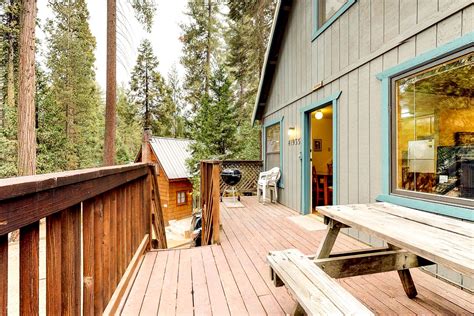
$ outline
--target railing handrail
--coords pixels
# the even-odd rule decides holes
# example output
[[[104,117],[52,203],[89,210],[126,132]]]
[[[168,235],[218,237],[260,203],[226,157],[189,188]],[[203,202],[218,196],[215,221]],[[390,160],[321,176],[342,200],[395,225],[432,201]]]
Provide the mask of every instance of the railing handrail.
[[[3,179],[0,179],[0,201],[24,195],[35,193],[81,182],[121,173],[147,167],[150,163],[134,163],[132,164],[83,169],[37,175],[16,177]]]

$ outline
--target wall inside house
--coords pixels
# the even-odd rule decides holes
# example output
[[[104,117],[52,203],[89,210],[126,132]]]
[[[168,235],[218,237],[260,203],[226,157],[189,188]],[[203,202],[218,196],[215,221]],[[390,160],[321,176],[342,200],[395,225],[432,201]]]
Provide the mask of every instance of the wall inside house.
[[[332,164],[333,160],[333,152],[332,148],[333,142],[333,135],[332,116],[326,115],[322,119],[318,120],[314,117],[315,111],[311,115],[311,130],[312,140],[311,144],[312,152],[312,165],[316,168],[316,172],[319,174],[328,173],[328,164]],[[314,141],[317,140],[321,140],[321,151],[316,151]]]

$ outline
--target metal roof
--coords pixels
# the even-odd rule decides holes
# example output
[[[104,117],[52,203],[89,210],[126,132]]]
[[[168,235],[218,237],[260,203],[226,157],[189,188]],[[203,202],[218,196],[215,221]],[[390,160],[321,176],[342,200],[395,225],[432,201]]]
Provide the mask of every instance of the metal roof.
[[[189,178],[191,177],[186,164],[187,159],[191,158],[191,154],[189,146],[192,141],[185,139],[155,137],[151,137],[150,144],[152,149],[164,170],[169,180],[170,179],[178,179]]]

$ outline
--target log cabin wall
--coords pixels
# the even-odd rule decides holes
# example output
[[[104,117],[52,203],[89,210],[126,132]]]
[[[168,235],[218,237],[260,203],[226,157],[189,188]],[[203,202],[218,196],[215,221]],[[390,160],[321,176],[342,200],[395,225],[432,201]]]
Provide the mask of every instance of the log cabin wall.
[[[278,55],[269,93],[263,111],[261,123],[277,121],[284,118],[282,126],[283,140],[281,149],[283,153],[282,177],[286,183],[279,193],[279,202],[296,210],[302,210],[302,181],[301,146],[288,146],[288,127],[295,127],[297,139],[302,137],[302,126],[300,109],[341,91],[338,102],[337,175],[337,200],[339,204],[374,202],[376,198],[382,191],[382,128],[381,83],[375,76],[381,72],[466,35],[474,31],[474,6],[470,0],[449,1],[445,0],[357,0],[324,31],[313,40],[315,0],[289,1],[291,8]],[[472,280],[447,271],[439,271],[441,268],[433,268],[433,272],[441,274],[457,283],[472,287]],[[380,242],[361,232],[349,230],[349,234],[365,242],[376,244]],[[322,81],[324,86],[315,88]]]

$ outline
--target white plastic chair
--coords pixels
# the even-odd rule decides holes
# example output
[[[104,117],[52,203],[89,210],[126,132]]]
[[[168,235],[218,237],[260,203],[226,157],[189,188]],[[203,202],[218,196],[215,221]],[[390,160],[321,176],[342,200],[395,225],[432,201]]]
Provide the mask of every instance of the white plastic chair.
[[[263,198],[263,204],[265,204],[267,192],[267,190],[270,190],[271,197],[274,197],[274,201],[271,200],[271,202],[276,202],[278,198],[278,189],[277,185],[281,175],[280,168],[276,167],[266,171],[260,173],[257,185],[257,195],[259,203],[260,201],[260,196],[264,197]]]

